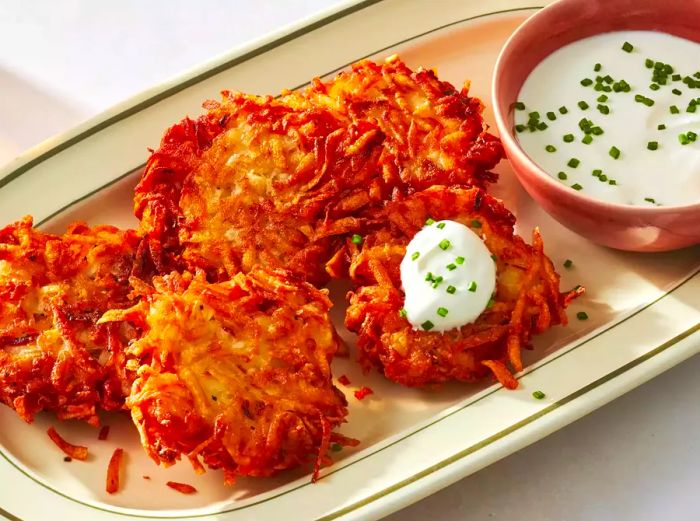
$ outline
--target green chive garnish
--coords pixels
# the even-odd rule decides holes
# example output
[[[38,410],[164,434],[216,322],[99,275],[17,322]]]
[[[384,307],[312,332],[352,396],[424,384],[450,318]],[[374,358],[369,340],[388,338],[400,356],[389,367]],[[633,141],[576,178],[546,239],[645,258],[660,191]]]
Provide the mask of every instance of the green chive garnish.
[[[650,90],[657,91],[661,88],[660,87],[658,84],[654,83],[653,83],[649,85]]]
[[[403,318],[405,318],[407,315],[407,310],[404,308],[403,308],[399,310],[398,315]]]
[[[362,238],[361,236],[357,234],[353,234],[351,240],[352,243],[357,245],[362,244],[363,239]]]
[[[547,118],[551,121],[553,121],[557,119],[556,115],[554,112],[550,111],[546,113]]]
[[[581,110],[586,110],[589,108],[589,104],[582,100],[583,101],[579,101],[577,104]]]
[[[580,163],[580,160],[576,158],[572,158],[568,161],[567,165],[572,168],[577,168]]]
[[[622,50],[628,53],[630,53],[632,52],[634,48],[633,45],[626,41],[625,41],[623,45],[622,46]]]
[[[592,136],[587,134],[582,138],[582,142],[585,144],[590,144],[593,140]]]
[[[421,327],[426,331],[427,331],[431,330],[434,326],[433,322],[432,322],[429,320],[428,320],[421,324]]]
[[[643,199],[647,202],[649,202],[655,204],[656,202],[654,198],[647,197],[647,198]]]
[[[452,271],[456,269],[457,267],[457,265],[453,263],[451,263],[446,266],[446,268],[450,271]]]
[[[654,67],[654,61],[650,59],[647,58],[645,61],[645,64],[646,68],[650,68],[650,69]]]
[[[557,151],[556,147],[552,145],[547,145],[545,148],[546,151],[552,153]]]
[[[691,131],[687,131],[686,135],[690,142],[695,142],[698,136],[695,132]]]
[[[601,182],[606,182],[608,179],[606,175],[604,174],[602,174],[599,176],[598,177]]]
[[[566,106],[562,106],[558,109],[560,113],[561,114],[563,115],[568,113],[568,110]]]
[[[558,174],[558,178],[561,180],[566,180],[568,176],[567,175],[565,172],[559,172]]]
[[[564,267],[567,268],[567,269],[572,267],[573,263],[574,262],[569,259],[567,259],[563,264]]]
[[[682,133],[680,134],[679,134],[678,138],[681,145],[686,145],[690,143],[690,141],[687,135],[683,133]]]
[[[454,294],[456,292],[456,288],[453,286],[451,285],[446,288],[446,292],[450,294]]]
[[[675,81],[680,81],[682,79],[682,75],[680,74],[673,74],[672,76],[672,80]]]
[[[331,446],[331,451],[334,452],[339,452],[343,450],[343,446],[337,443],[333,443]]]
[[[491,309],[494,305],[495,304],[495,300],[492,295],[487,304],[487,309]]]
[[[425,278],[425,281],[432,282],[434,281],[434,277],[432,273],[430,272],[428,272]]]
[[[418,259],[420,255],[420,253],[418,252],[414,252],[411,256],[411,260],[414,261]]]
[[[537,124],[537,129],[541,131],[545,130],[549,127],[548,126],[545,122],[541,122]]]
[[[588,319],[588,316],[586,312],[580,311],[576,315],[578,319],[583,321]]]
[[[593,68],[595,72],[599,72],[601,70],[602,66],[600,63],[596,63]]]
[[[609,154],[612,158],[616,160],[620,158],[621,152],[617,147],[613,146],[612,146],[609,151]]]
[[[443,250],[445,251],[450,248],[451,244],[450,240],[444,239],[439,243],[439,247]]]
[[[570,187],[573,189],[579,191],[583,188],[580,184],[576,183]]]
[[[455,260],[456,264],[461,265],[465,262],[465,258],[461,256],[458,256]]]
[[[598,102],[603,103],[608,101],[608,96],[604,94],[601,94],[597,99]]]
[[[482,223],[478,220],[474,219],[471,223],[471,226],[476,228],[480,228],[482,227]]]
[[[664,124],[659,124],[657,127],[658,130],[664,130],[666,129],[666,125]]]
[[[595,177],[599,177],[602,173],[602,170],[600,169],[595,169],[592,171],[592,175]]]
[[[677,106],[673,105],[669,108],[671,114],[679,114],[680,112],[679,108]]]
[[[532,396],[536,399],[540,400],[544,399],[546,395],[542,391],[538,390],[537,390],[532,393]]]
[[[525,108],[526,108],[524,103],[520,101],[518,101],[514,103],[514,108],[517,110],[525,110]]]
[[[515,128],[516,132],[520,133],[524,132],[527,127],[525,125],[519,124],[515,126]]]
[[[652,142],[648,142],[647,147],[648,150],[650,150],[654,151],[658,149],[658,142],[654,141],[650,141]]]
[[[573,134],[567,134],[563,136],[563,141],[568,143],[573,142],[575,138]]]
[[[601,104],[599,104],[598,103],[597,108],[602,114],[607,115],[610,113],[610,109],[608,106]]]
[[[672,88],[672,93],[679,96],[682,95],[682,91],[674,88],[673,90]]]
[[[428,218],[425,223],[425,226],[430,226],[436,222],[431,218]]]
[[[474,281],[472,281],[469,286],[468,289],[468,291],[473,292],[475,292],[477,288],[477,283]]]
[[[611,185],[617,185],[617,184],[616,180],[612,180],[612,179],[608,181],[608,184]]]
[[[439,223],[437,226],[438,229],[444,229],[446,224],[444,223]]]
[[[442,317],[446,317],[448,313],[448,309],[447,309],[443,307],[439,307],[437,310],[437,314]]]
[[[589,86],[594,83],[593,82],[592,80],[588,78],[585,78],[581,80],[580,83],[582,86]]]

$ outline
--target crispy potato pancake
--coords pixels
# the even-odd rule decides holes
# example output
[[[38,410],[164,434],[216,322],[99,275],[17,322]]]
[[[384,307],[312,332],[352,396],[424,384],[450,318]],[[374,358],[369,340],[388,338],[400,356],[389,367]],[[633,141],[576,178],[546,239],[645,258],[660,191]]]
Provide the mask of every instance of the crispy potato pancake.
[[[316,78],[305,91],[286,91],[280,99],[295,107],[320,106],[328,109],[339,119],[356,123],[365,122],[378,126],[384,137],[378,168],[383,178],[405,194],[424,189],[436,184],[445,185],[458,184],[485,187],[497,178],[490,170],[505,156],[500,141],[487,131],[482,117],[483,105],[478,98],[470,97],[467,84],[459,91],[448,82],[440,81],[433,70],[419,69],[414,72],[394,54],[381,64],[366,60],[360,61],[327,83]]]
[[[581,288],[561,294],[559,290],[559,277],[543,250],[542,240],[537,229],[533,232],[533,244],[529,245],[513,233],[514,217],[498,200],[475,188],[434,187],[387,206],[377,218],[378,229],[368,232],[361,247],[348,242],[347,247],[351,260],[349,272],[358,289],[349,294],[350,305],[346,317],[346,327],[357,333],[361,364],[379,367],[389,379],[408,386],[419,386],[451,380],[471,381],[479,379],[491,372],[506,387],[513,388],[518,385],[506,364],[515,372],[522,370],[521,349],[528,345],[532,336],[558,324],[567,324],[565,309],[569,301],[583,292]],[[481,234],[488,249],[496,256],[497,282],[493,304],[473,323],[444,333],[417,330],[399,313],[404,301],[400,275],[400,265],[411,238],[421,229],[428,218],[459,221]],[[337,267],[331,266],[330,272],[337,271]]]
[[[123,373],[123,341],[128,332],[113,324],[97,325],[99,319],[106,310],[131,306],[129,279],[140,240],[134,231],[121,231],[107,225],[90,229],[83,223],[72,224],[62,237],[32,229],[32,218],[27,218],[0,230],[0,400],[14,409],[26,421],[30,422],[36,413],[43,410],[52,411],[61,419],[81,419],[93,424],[98,424],[97,408],[112,410],[121,408],[129,389]]]
[[[207,283],[202,273],[198,276],[173,274],[154,279],[154,287],[138,284],[142,300],[133,308],[107,313],[101,321],[128,321],[145,333],[128,348],[129,364],[140,369],[127,403],[146,450],[156,462],[171,466],[185,454],[197,470],[204,470],[203,464],[214,469],[224,469],[227,482],[233,482],[236,476],[265,476],[315,460],[315,477],[332,441],[349,442],[331,431],[343,422],[347,414],[345,397],[332,385],[330,363],[338,347],[338,339],[327,314],[331,304],[326,293],[296,279],[287,271],[255,268],[246,275],[238,274],[231,281],[215,284]]]
[[[489,171],[503,156],[500,142],[484,130],[480,102],[423,70],[412,72],[396,58],[381,66],[366,61],[326,85],[317,80],[305,93],[286,93],[279,100],[227,92],[220,103],[208,102],[209,112],[196,121],[186,120],[170,129],[150,159],[135,194],[135,212],[148,239],[150,255],[163,274],[173,269],[204,269],[210,281],[225,281],[240,271],[247,272],[257,264],[288,269],[317,286],[328,280],[322,267],[343,242],[338,238],[352,228],[360,215],[380,208],[391,198],[425,188],[437,182],[482,185],[495,178]]]

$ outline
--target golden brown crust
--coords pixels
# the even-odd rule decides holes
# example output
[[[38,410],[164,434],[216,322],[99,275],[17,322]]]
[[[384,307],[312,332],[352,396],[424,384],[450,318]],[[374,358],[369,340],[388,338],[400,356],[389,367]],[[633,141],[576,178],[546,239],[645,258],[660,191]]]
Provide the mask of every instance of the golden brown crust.
[[[413,72],[397,59],[380,65],[364,61],[326,84],[315,80],[313,87],[303,93],[288,93],[277,99],[225,92],[221,103],[207,103],[208,113],[195,122],[188,119],[170,129],[148,163],[135,195],[135,209],[148,240],[150,256],[163,274],[172,269],[204,269],[211,281],[227,280],[239,271],[246,272],[257,264],[286,268],[318,286],[328,279],[322,267],[343,242],[338,238],[352,230],[358,217],[383,206],[388,199],[424,188],[438,182],[483,185],[495,178],[489,171],[503,156],[500,142],[484,130],[480,102],[423,70]]]
[[[37,412],[44,410],[53,411],[61,419],[80,419],[97,424],[96,408],[112,410],[122,407],[129,384],[123,379],[122,343],[125,333],[112,325],[97,325],[99,318],[106,310],[134,305],[128,295],[130,288],[128,281],[138,247],[139,238],[134,231],[121,231],[107,225],[91,229],[82,223],[73,223],[62,237],[33,230],[31,217],[18,222],[0,230],[0,400],[16,410],[24,420],[30,421]]]
[[[346,247],[350,260],[349,273],[358,288],[349,294],[350,304],[346,317],[346,326],[357,334],[361,360],[365,367],[378,366],[390,379],[411,387],[454,380],[470,381],[480,379],[491,371],[506,387],[518,386],[503,364],[508,363],[514,371],[521,371],[520,350],[528,345],[533,334],[541,333],[553,325],[566,323],[565,306],[575,294],[559,293],[559,278],[545,254],[538,229],[534,231],[532,247],[513,233],[514,216],[497,200],[477,189],[434,187],[390,204],[376,220],[385,224],[368,233],[361,248],[349,243]],[[463,223],[482,235],[487,248],[496,256],[497,272],[497,286],[493,304],[474,323],[443,333],[415,330],[407,320],[399,315],[404,299],[401,285],[399,268],[408,243],[429,217],[438,220],[450,219]]]
[[[224,468],[228,482],[239,476],[265,476],[315,460],[324,461],[333,429],[343,422],[347,412],[344,395],[331,384],[330,362],[338,347],[338,340],[327,313],[331,305],[326,293],[296,279],[287,272],[254,268],[248,275],[238,274],[229,282],[210,284],[201,277],[174,274],[154,279],[155,288],[141,287],[142,301],[132,309],[108,313],[102,321],[125,320],[144,330],[144,335],[129,348],[130,363],[140,367],[128,404],[146,450],[155,461],[170,465],[186,455],[198,471],[203,469],[202,463],[212,468]]]

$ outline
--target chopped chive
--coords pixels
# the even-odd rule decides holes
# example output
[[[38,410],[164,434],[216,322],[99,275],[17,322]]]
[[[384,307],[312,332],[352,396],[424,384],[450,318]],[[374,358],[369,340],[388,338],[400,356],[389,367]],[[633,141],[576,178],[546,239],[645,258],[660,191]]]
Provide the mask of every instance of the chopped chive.
[[[605,94],[601,94],[597,99],[597,101],[603,103],[608,101],[608,96]]]
[[[583,86],[589,86],[594,83],[593,82],[590,78],[585,78],[581,80],[580,83]]]
[[[537,124],[537,129],[541,131],[545,130],[549,127],[548,126],[545,122],[541,122]]]
[[[573,189],[579,191],[583,188],[580,184],[576,183],[570,187]]]
[[[563,141],[568,143],[573,142],[575,138],[573,134],[567,134],[563,136]]]
[[[650,69],[654,67],[654,61],[650,59],[647,58],[645,61],[645,66]]]
[[[588,319],[588,316],[586,312],[580,311],[576,315],[578,319],[583,321]]]
[[[448,313],[448,309],[443,307],[439,307],[437,310],[437,314],[442,317],[446,317]]]
[[[431,330],[434,326],[433,322],[429,321],[431,320],[427,320],[421,324],[421,327],[426,331],[427,331]]]
[[[628,53],[630,53],[632,52],[634,48],[633,45],[626,41],[625,41],[623,45],[622,46],[622,50]]]
[[[680,81],[682,79],[682,75],[680,74],[673,74],[672,76],[672,80],[675,81]]]
[[[609,151],[609,154],[612,158],[616,160],[620,158],[621,152],[617,147],[613,146],[612,146]]]
[[[456,269],[457,267],[457,265],[453,263],[451,263],[446,266],[446,268],[450,271],[452,271]]]
[[[610,75],[606,75],[606,76],[602,78],[603,81],[608,84],[612,84],[614,80],[613,79]]]
[[[599,177],[602,173],[602,170],[600,169],[595,169],[592,171],[592,175],[595,177]]]
[[[491,259],[495,262],[497,262],[498,258],[497,255],[493,254],[490,255]]]
[[[592,127],[590,130],[593,135],[602,135],[604,132],[602,128],[598,126],[594,126],[596,127]]]
[[[673,90],[672,88],[672,93],[679,96],[682,95],[682,91],[674,88]]]
[[[471,221],[471,226],[476,228],[480,228],[482,227],[482,223],[478,220],[475,219]]]
[[[331,446],[331,451],[334,452],[339,452],[343,450],[343,446],[337,443],[333,443]]]
[[[610,113],[610,109],[608,106],[601,104],[599,104],[598,103],[597,108],[602,114],[607,115]]]
[[[686,135],[690,142],[695,142],[698,136],[695,132],[691,131],[687,131]]]
[[[577,168],[580,163],[580,160],[576,158],[572,158],[568,161],[567,165],[572,168]]]
[[[693,104],[689,104],[689,105],[686,110],[686,112],[691,113],[695,113],[697,108],[697,105]]]
[[[411,256],[411,260],[414,261],[418,259],[420,255],[420,253],[418,252],[414,252]]]
[[[456,264],[461,265],[464,263],[465,259],[464,257],[460,256],[458,256],[455,260]]]
[[[585,144],[590,144],[593,140],[592,136],[588,134],[582,138],[582,142]]]
[[[643,199],[647,202],[649,202],[654,204],[656,203],[655,199],[648,197]]]
[[[573,261],[569,260],[571,259],[566,259],[564,263],[563,264],[564,267],[567,268],[567,269],[572,267],[573,265]]]
[[[612,179],[608,181],[608,184],[611,185],[617,185],[617,181]]]
[[[681,145],[686,145],[690,143],[690,141],[687,135],[683,133],[682,133],[680,134],[679,134],[678,138]]]
[[[430,226],[436,222],[431,218],[428,218],[425,223],[425,226]]]
[[[554,112],[550,111],[546,113],[547,118],[551,121],[553,121],[557,119],[556,115]]]
[[[664,124],[659,124],[657,127],[658,130],[664,130],[666,129],[666,125]]]
[[[450,248],[451,244],[451,243],[448,239],[444,239],[439,243],[439,247],[443,250],[445,251]]]
[[[559,172],[558,174],[558,178],[562,180],[566,180],[568,176],[567,175],[565,172]]]
[[[539,120],[540,116],[539,112],[535,111],[531,112],[530,112],[528,116],[530,119]]]
[[[647,143],[647,149],[653,151],[657,150],[658,148],[658,142],[654,141],[651,141]]]
[[[514,103],[514,108],[517,110],[525,110],[525,108],[526,108],[524,103],[520,101],[518,101]]]
[[[604,182],[606,182],[608,179],[606,175],[605,174],[601,174],[599,177],[598,175],[599,181]]]
[[[515,126],[515,128],[516,132],[520,133],[524,132],[527,127],[525,125],[519,124]]]
[[[601,70],[602,66],[600,63],[596,63],[594,66],[593,70],[596,72],[599,72]]]
[[[434,277],[432,273],[433,272],[428,272],[425,278],[425,281],[432,282],[434,281]]]
[[[477,284],[476,281],[472,281],[469,286],[468,289],[468,291],[473,292],[475,292],[477,288]]]
[[[398,311],[398,315],[403,318],[407,317],[407,310],[404,308],[403,308]]]
[[[532,393],[532,396],[536,399],[540,400],[544,399],[546,395],[542,391],[538,390],[537,390]]]
[[[363,240],[361,236],[357,234],[353,234],[352,237],[351,242],[354,244],[358,245],[362,244]]]
[[[561,106],[558,110],[560,113],[561,114],[563,115],[568,113],[568,110],[566,106]]]
[[[679,108],[677,106],[673,105],[671,105],[669,109],[671,114],[679,114],[680,112]]]
[[[546,151],[552,153],[557,151],[556,147],[552,145],[547,145],[545,148]]]
[[[444,223],[439,223],[438,225],[437,223],[437,228],[440,229],[444,229],[446,224]]]
[[[654,91],[658,91],[660,88],[659,84],[653,83],[651,85],[650,83],[649,89]]]
[[[446,288],[446,292],[450,294],[454,294],[456,292],[456,288],[454,286],[450,285]]]
[[[586,110],[590,107],[589,106],[586,102],[582,100],[583,101],[579,101],[577,104],[581,110]]]
[[[495,304],[495,300],[492,295],[492,297],[489,300],[486,307],[488,308],[486,309],[491,309],[494,305]]]

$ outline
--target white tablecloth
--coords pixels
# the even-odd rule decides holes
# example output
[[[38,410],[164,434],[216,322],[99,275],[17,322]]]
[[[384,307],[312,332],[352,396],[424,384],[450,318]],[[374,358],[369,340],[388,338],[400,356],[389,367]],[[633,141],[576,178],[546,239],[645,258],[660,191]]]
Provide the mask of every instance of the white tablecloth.
[[[0,163],[55,133],[68,128],[123,99],[205,60],[286,24],[306,17],[335,2],[328,0],[154,0],[150,1],[4,0],[0,3]],[[700,519],[700,405],[700,357],[696,357],[598,411],[539,442],[390,517],[391,521],[460,520],[692,520]]]

